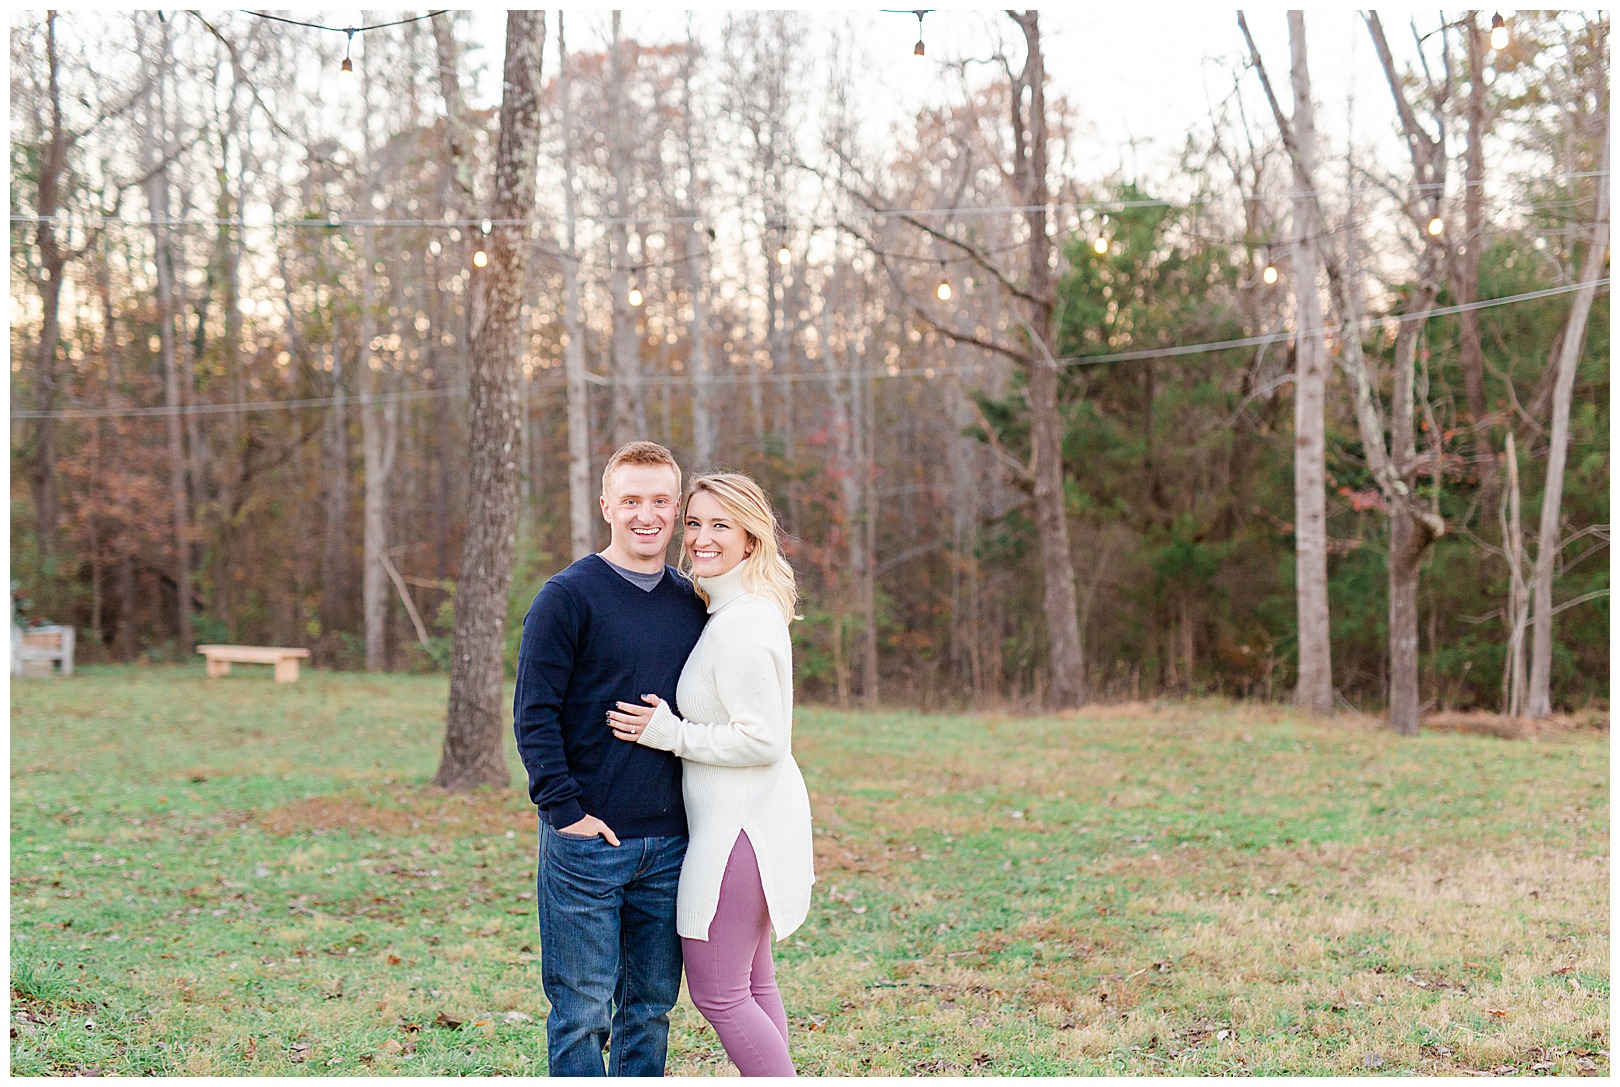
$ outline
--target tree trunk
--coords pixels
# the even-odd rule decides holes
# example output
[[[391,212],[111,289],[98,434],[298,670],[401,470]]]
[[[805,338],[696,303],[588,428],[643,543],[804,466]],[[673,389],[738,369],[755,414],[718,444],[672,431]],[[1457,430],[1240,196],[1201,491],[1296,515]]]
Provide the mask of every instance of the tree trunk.
[[[1526,690],[1525,636],[1529,613],[1529,601],[1524,576],[1518,459],[1514,434],[1510,430],[1506,437],[1505,448],[1506,486],[1500,512],[1503,543],[1502,551],[1509,568],[1509,594],[1505,615],[1508,637],[1503,683],[1503,714],[1511,719],[1522,716],[1525,708]]]
[[[1466,53],[1469,93],[1465,108],[1467,122],[1464,161],[1464,230],[1462,243],[1453,251],[1451,283],[1457,305],[1466,306],[1478,300],[1479,269],[1483,246],[1483,145],[1488,125],[1485,77],[1484,35],[1478,24],[1479,12],[1466,13],[1462,28]],[[1459,353],[1470,422],[1477,426],[1484,423],[1488,408],[1484,385],[1484,367],[1478,311],[1465,309],[1457,314],[1460,338]]]
[[[647,291],[646,275],[631,276],[627,219],[632,213],[633,166],[624,130],[631,99],[626,89],[620,30],[620,11],[614,10],[611,17],[612,35],[607,92],[611,117],[608,144],[610,174],[613,181],[612,220],[609,227],[612,299],[612,344],[614,379],[614,440],[617,445],[648,438],[642,379],[637,309],[628,299],[632,288]]]
[[[118,559],[118,619],[115,636],[115,650],[119,660],[125,662],[134,660],[138,652],[137,629],[137,608],[135,560],[129,549],[133,545],[126,539],[122,545],[123,550]]]
[[[473,343],[469,371],[469,497],[466,536],[454,609],[452,664],[445,742],[435,785],[454,790],[510,784],[502,745],[507,717],[503,702],[506,615],[516,537],[518,418],[516,377],[526,341],[521,310],[528,285],[528,221],[534,213],[540,115],[539,98],[545,12],[508,11],[500,128],[495,171],[494,227],[488,250],[486,313]]]
[[[351,599],[352,587],[347,580],[348,564],[345,560],[350,548],[349,502],[351,452],[344,373],[343,344],[334,321],[331,339],[327,346],[332,367],[328,388],[334,402],[326,409],[322,427],[322,476],[325,486],[320,567],[319,621],[323,640],[347,625],[352,615]]]
[[[598,519],[591,478],[589,390],[586,378],[584,330],[580,312],[579,262],[577,244],[577,215],[573,152],[573,130],[571,88],[563,15],[558,13],[559,71],[558,81],[563,131],[563,169],[566,239],[562,265],[565,298],[563,318],[566,337],[565,362],[571,555],[575,560],[595,550],[592,541]]]
[[[853,529],[864,537],[861,549],[853,562],[857,581],[857,603],[863,626],[861,694],[863,705],[875,709],[881,702],[881,680],[876,593],[877,509],[873,391],[873,378],[860,375],[863,361],[850,344],[846,354],[851,372],[851,429],[853,434],[854,468],[861,482],[860,504],[862,515]]]
[[[715,462],[715,432],[712,400],[706,253],[709,225],[701,221],[696,131],[694,121],[695,99],[692,84],[697,44],[689,22],[685,62],[683,69],[683,142],[686,154],[687,209],[693,220],[685,234],[691,313],[689,325],[692,427],[692,468],[699,472],[711,470]]]
[[[189,518],[185,452],[182,431],[182,393],[176,355],[175,298],[171,235],[167,220],[169,213],[168,166],[159,166],[161,144],[167,131],[167,69],[170,62],[170,28],[165,22],[162,32],[163,69],[157,77],[157,107],[146,132],[147,165],[153,169],[146,186],[149,208],[153,222],[160,347],[164,373],[168,455],[170,471],[171,520],[173,535],[173,574],[176,585],[176,635],[182,655],[190,652],[194,644],[192,629]]]
[[[1586,337],[1586,328],[1596,290],[1608,256],[1610,197],[1607,181],[1611,158],[1609,143],[1604,139],[1602,165],[1597,177],[1597,205],[1589,245],[1581,270],[1582,288],[1577,292],[1557,360],[1557,377],[1554,393],[1547,468],[1533,577],[1533,618],[1530,679],[1527,712],[1531,718],[1545,718],[1551,714],[1550,684],[1553,625],[1552,584],[1559,554],[1561,500],[1568,451],[1570,414],[1579,359]],[[1599,132],[1607,132],[1607,112]]]
[[[1390,592],[1391,722],[1397,733],[1414,734],[1418,726],[1416,576],[1423,549],[1445,532],[1445,521],[1415,495],[1410,479],[1415,459],[1412,433],[1413,365],[1418,337],[1437,291],[1441,254],[1438,242],[1431,241],[1421,254],[1415,297],[1408,309],[1397,340],[1391,430],[1386,438],[1376,383],[1363,351],[1361,308],[1348,262],[1324,247],[1322,257],[1339,318],[1340,366],[1353,384],[1354,408],[1369,473],[1387,502],[1391,522],[1389,569]],[[1376,13],[1365,16],[1394,97],[1413,161],[1414,173],[1424,187],[1407,209],[1419,230],[1438,209],[1443,191],[1445,162],[1443,141],[1424,134],[1406,100]],[[1294,125],[1284,116],[1241,11],[1237,19],[1292,165],[1297,189],[1309,203],[1314,222],[1325,223],[1314,176],[1301,155]],[[1394,654],[1410,652],[1410,659],[1396,660]]]
[[[1327,566],[1325,455],[1325,412],[1327,360],[1322,330],[1323,314],[1316,281],[1319,265],[1317,230],[1307,198],[1294,196],[1291,249],[1294,278],[1296,345],[1294,485],[1295,489],[1296,587],[1299,657],[1295,704],[1312,713],[1327,714],[1333,711],[1333,697]],[[1295,133],[1305,170],[1315,173],[1315,135],[1303,11],[1289,11]]]
[[[1031,414],[1031,451],[1035,516],[1043,569],[1043,599],[1048,639],[1047,705],[1055,709],[1075,709],[1086,702],[1078,620],[1078,608],[1068,530],[1062,459],[1062,427],[1058,402],[1058,374],[1052,352],[1054,321],[1050,265],[1051,243],[1047,233],[1047,134],[1044,100],[1045,79],[1037,11],[1031,10],[1011,15],[1023,31],[1028,51],[1024,71],[1014,86],[1013,109],[1015,144],[1014,174],[1023,195],[1029,231],[1029,294],[1040,301],[1031,307],[1030,335],[1032,355],[1027,385]],[[1021,97],[1027,89],[1030,97],[1026,115]]]
[[[1414,519],[1402,507],[1394,507],[1391,512],[1388,566],[1389,601],[1389,717],[1392,728],[1402,736],[1417,736],[1421,721],[1418,675],[1418,617],[1417,596],[1419,567],[1429,540]]]
[[[214,616],[226,627],[228,637],[235,638],[233,583],[237,573],[235,546],[236,515],[245,474],[244,416],[234,409],[225,415],[226,455],[219,469],[217,531],[214,547]],[[221,224],[218,236],[223,283],[224,333],[222,353],[231,403],[240,405],[247,398],[241,355],[242,340],[241,297],[241,227]],[[239,117],[234,94],[228,112],[228,131],[221,139],[221,157],[218,170],[220,219],[240,218],[241,201],[232,199],[230,169],[231,139],[237,136]],[[247,150],[245,138],[237,140],[238,184],[246,187]]]
[[[376,229],[368,230],[363,247],[357,368],[361,399],[362,453],[364,474],[362,607],[367,671],[387,670],[386,637],[388,580],[384,560],[388,545],[387,522],[390,477],[393,468],[396,406],[377,402],[381,393],[378,375],[373,366],[371,343],[376,333],[376,308],[374,266],[377,253]]]
[[[46,16],[46,42],[51,129],[40,159],[35,212],[39,218],[36,237],[41,269],[38,283],[41,299],[42,317],[36,361],[36,410],[53,413],[58,407],[60,320],[60,299],[67,257],[56,236],[54,218],[60,208],[62,179],[65,173],[70,138],[63,124],[55,10]],[[34,422],[29,478],[33,497],[38,548],[43,569],[55,555],[59,503],[55,471],[56,451],[56,419],[44,414]]]
[[[1390,672],[1389,713],[1392,728],[1402,736],[1416,736],[1420,729],[1422,708],[1419,689],[1419,618],[1418,595],[1419,572],[1425,552],[1436,536],[1429,527],[1416,519],[1409,504],[1391,503],[1388,569],[1388,605]],[[1414,416],[1414,364],[1424,319],[1403,321],[1396,343],[1391,411],[1391,452],[1398,477],[1410,485],[1416,462]],[[1434,284],[1440,273],[1438,256],[1430,246],[1419,260],[1417,295],[1407,313],[1425,316],[1433,304],[1436,292]]]

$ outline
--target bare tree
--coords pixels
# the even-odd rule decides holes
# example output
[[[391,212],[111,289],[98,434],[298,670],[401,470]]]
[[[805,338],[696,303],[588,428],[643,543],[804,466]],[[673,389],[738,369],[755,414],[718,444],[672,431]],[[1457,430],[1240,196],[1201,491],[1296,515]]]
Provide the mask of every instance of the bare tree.
[[[1524,576],[1518,457],[1514,435],[1510,429],[1506,437],[1505,448],[1506,487],[1501,503],[1502,554],[1509,568],[1509,593],[1505,616],[1509,634],[1503,680],[1503,714],[1511,719],[1523,715],[1526,695],[1525,635],[1529,612],[1529,599]]]
[[[1416,494],[1411,483],[1416,458],[1413,449],[1413,365],[1419,331],[1437,292],[1440,257],[1435,244],[1424,245],[1415,287],[1397,338],[1391,428],[1388,439],[1373,374],[1363,352],[1361,307],[1344,259],[1329,246],[1322,246],[1322,258],[1339,318],[1339,363],[1352,383],[1354,409],[1369,471],[1390,510],[1390,722],[1401,735],[1415,735],[1418,729],[1416,575],[1425,549],[1445,532],[1445,521]],[[1415,219],[1425,207],[1437,210],[1444,177],[1443,139],[1429,138],[1420,128],[1391,76],[1410,151],[1421,182],[1406,210]],[[1296,185],[1309,202],[1313,221],[1325,222],[1314,174],[1306,165],[1291,121],[1284,115],[1241,11],[1237,20],[1293,167]],[[1374,32],[1375,44],[1382,44],[1381,29]],[[1376,14],[1368,22],[1376,27]]]
[[[699,209],[702,205],[696,113],[698,107],[694,92],[694,71],[698,55],[698,45],[689,14],[686,48],[682,70],[682,141],[685,151],[686,211],[692,226],[683,235],[687,256],[687,274],[691,310],[688,328],[691,356],[692,449],[693,465],[699,471],[709,470],[715,463],[715,430],[712,400],[707,255],[707,240],[714,236],[713,227],[701,219]]]
[[[1294,194],[1291,248],[1294,281],[1296,353],[1294,414],[1295,422],[1294,450],[1296,605],[1298,628],[1298,678],[1294,698],[1297,705],[1314,713],[1331,713],[1333,705],[1327,566],[1325,442],[1325,411],[1327,360],[1317,279],[1320,262],[1317,237],[1321,226],[1313,216],[1311,201],[1302,193]],[[1293,126],[1304,171],[1314,176],[1316,136],[1303,11],[1288,11],[1292,61],[1291,70],[1294,98]]]
[[[592,541],[597,521],[591,478],[589,391],[586,378],[584,327],[580,312],[580,264],[577,235],[577,199],[575,187],[572,86],[562,12],[558,16],[559,74],[557,84],[561,100],[562,156],[565,217],[564,251],[561,261],[564,283],[564,306],[566,406],[568,437],[568,463],[571,557],[580,558],[594,550]]]
[[[1469,91],[1464,107],[1466,123],[1463,189],[1463,233],[1459,244],[1450,250],[1451,259],[1446,263],[1456,303],[1465,307],[1478,300],[1480,259],[1484,245],[1483,226],[1484,145],[1489,126],[1485,72],[1484,33],[1479,25],[1479,11],[1468,11],[1460,21],[1467,67]],[[1464,308],[1457,316],[1460,336],[1460,359],[1470,420],[1475,427],[1485,424],[1488,410],[1484,385],[1484,360],[1478,311]]]
[[[366,664],[367,671],[384,671],[387,667],[386,647],[388,578],[387,564],[390,483],[397,449],[397,404],[385,399],[372,346],[377,333],[377,296],[375,268],[379,257],[378,227],[367,229],[363,240],[356,369],[361,401],[362,456],[364,473],[362,598]],[[362,121],[366,163],[377,162],[369,120],[372,76],[362,76],[367,107]],[[379,187],[373,164],[371,182],[360,187],[361,200],[368,204]]]
[[[1552,583],[1560,549],[1560,514],[1569,441],[1570,416],[1576,372],[1599,279],[1608,260],[1610,217],[1608,173],[1611,160],[1610,142],[1605,138],[1600,169],[1597,176],[1597,200],[1588,247],[1581,269],[1581,283],[1563,334],[1556,362],[1557,369],[1547,467],[1532,584],[1533,614],[1529,692],[1526,710],[1532,718],[1543,718],[1551,714],[1550,686],[1553,624]],[[1599,133],[1608,132],[1608,108],[1606,94],[1601,99]]]
[[[1027,51],[1024,67],[1013,80],[1011,102],[1015,181],[1025,204],[1028,229],[1028,318],[1025,325],[1033,355],[1027,371],[1031,422],[1031,462],[1035,515],[1042,559],[1049,660],[1048,703],[1057,710],[1079,707],[1086,699],[1074,574],[1070,551],[1062,461],[1062,425],[1058,405],[1058,372],[1052,349],[1056,331],[1054,295],[1051,277],[1051,241],[1047,232],[1047,130],[1044,64],[1037,11],[1008,12],[1024,34]]]
[[[193,645],[188,478],[181,411],[183,399],[177,356],[174,255],[171,229],[169,176],[158,149],[168,134],[168,86],[172,65],[171,28],[166,21],[161,23],[161,64],[144,143],[149,174],[145,189],[152,222],[159,325],[159,346],[163,362],[174,554],[173,575],[176,586],[176,631],[180,652],[188,652]]]
[[[636,307],[630,302],[630,290],[639,288],[632,281],[628,218],[633,215],[634,161],[626,128],[633,103],[627,88],[620,11],[614,10],[611,16],[612,34],[604,95],[609,113],[607,145],[612,197],[608,235],[609,239],[614,387],[613,414],[614,442],[620,444],[647,438],[647,428]]]
[[[1446,263],[1446,248],[1430,225],[1440,218],[1446,171],[1445,107],[1451,91],[1449,57],[1443,83],[1427,80],[1437,131],[1433,137],[1425,131],[1407,97],[1376,11],[1369,11],[1365,18],[1397,109],[1413,169],[1414,184],[1404,209],[1413,233],[1424,239],[1396,342],[1390,415],[1390,455],[1394,470],[1410,490],[1417,467],[1415,440],[1415,366],[1418,347],[1428,314],[1440,292]],[[1431,544],[1446,531],[1436,503],[1429,509],[1413,503],[1391,502],[1389,555],[1390,723],[1401,735],[1416,735],[1420,727],[1418,581],[1422,560]],[[1441,474],[1437,456],[1431,466],[1437,488]]]
[[[509,11],[507,15],[503,91],[495,170],[494,225],[488,248],[486,311],[473,340],[470,370],[469,495],[467,528],[454,610],[451,679],[445,741],[435,785],[454,790],[509,784],[503,749],[505,714],[502,703],[507,599],[511,584],[518,504],[519,411],[516,382],[525,336],[521,313],[528,284],[529,222],[534,213],[540,114],[539,97],[545,26],[545,12]]]
[[[36,237],[40,266],[37,282],[43,312],[35,363],[36,398],[40,412],[49,413],[57,409],[59,388],[60,304],[64,273],[70,257],[57,236],[56,217],[61,207],[69,150],[74,140],[63,119],[60,57],[57,44],[57,12],[51,9],[45,17],[49,130],[39,155],[34,211],[38,217]],[[56,473],[56,420],[45,413],[34,424],[30,473],[41,559],[48,559],[55,552],[58,500]]]

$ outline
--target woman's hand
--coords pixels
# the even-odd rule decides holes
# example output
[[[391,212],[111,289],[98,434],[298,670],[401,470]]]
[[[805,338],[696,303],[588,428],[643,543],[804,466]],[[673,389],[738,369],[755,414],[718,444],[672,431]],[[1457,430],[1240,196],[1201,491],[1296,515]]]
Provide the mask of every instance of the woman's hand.
[[[647,694],[641,697],[649,705],[641,706],[620,701],[615,703],[617,709],[608,711],[606,715],[607,722],[616,737],[627,742],[637,742],[640,736],[652,719],[654,711],[661,702],[657,695]]]

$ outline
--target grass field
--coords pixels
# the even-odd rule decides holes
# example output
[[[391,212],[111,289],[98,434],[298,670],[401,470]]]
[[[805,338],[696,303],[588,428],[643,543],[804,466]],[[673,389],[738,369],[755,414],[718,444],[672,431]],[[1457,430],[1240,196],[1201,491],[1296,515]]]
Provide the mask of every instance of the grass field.
[[[1607,731],[1567,729],[1532,742],[1443,733],[1405,742],[1356,720],[1314,724],[1270,706],[1103,707],[1064,719],[799,711],[794,742],[815,807],[818,882],[810,919],[777,953],[799,1070],[818,1075],[1221,1073],[1386,1074],[1477,1071],[1609,1074],[1609,763]],[[88,668],[70,680],[14,682],[11,689],[11,1073],[215,1074],[538,1074],[546,1061],[533,892],[534,816],[521,789],[467,799],[426,789],[439,753],[445,679],[307,672],[296,686],[273,685],[262,668],[208,682],[199,668]],[[689,1075],[734,1074],[712,1032],[684,999],[675,1012],[669,1071]]]

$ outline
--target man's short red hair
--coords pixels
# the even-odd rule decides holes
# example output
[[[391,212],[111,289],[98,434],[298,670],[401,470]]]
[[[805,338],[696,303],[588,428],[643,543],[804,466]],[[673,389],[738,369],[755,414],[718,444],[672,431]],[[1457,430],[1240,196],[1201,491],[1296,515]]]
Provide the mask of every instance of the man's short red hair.
[[[606,497],[612,474],[618,467],[636,465],[667,466],[673,470],[675,475],[675,494],[680,494],[682,474],[679,466],[670,450],[658,443],[647,441],[632,441],[622,446],[609,458],[602,477],[602,495]]]

